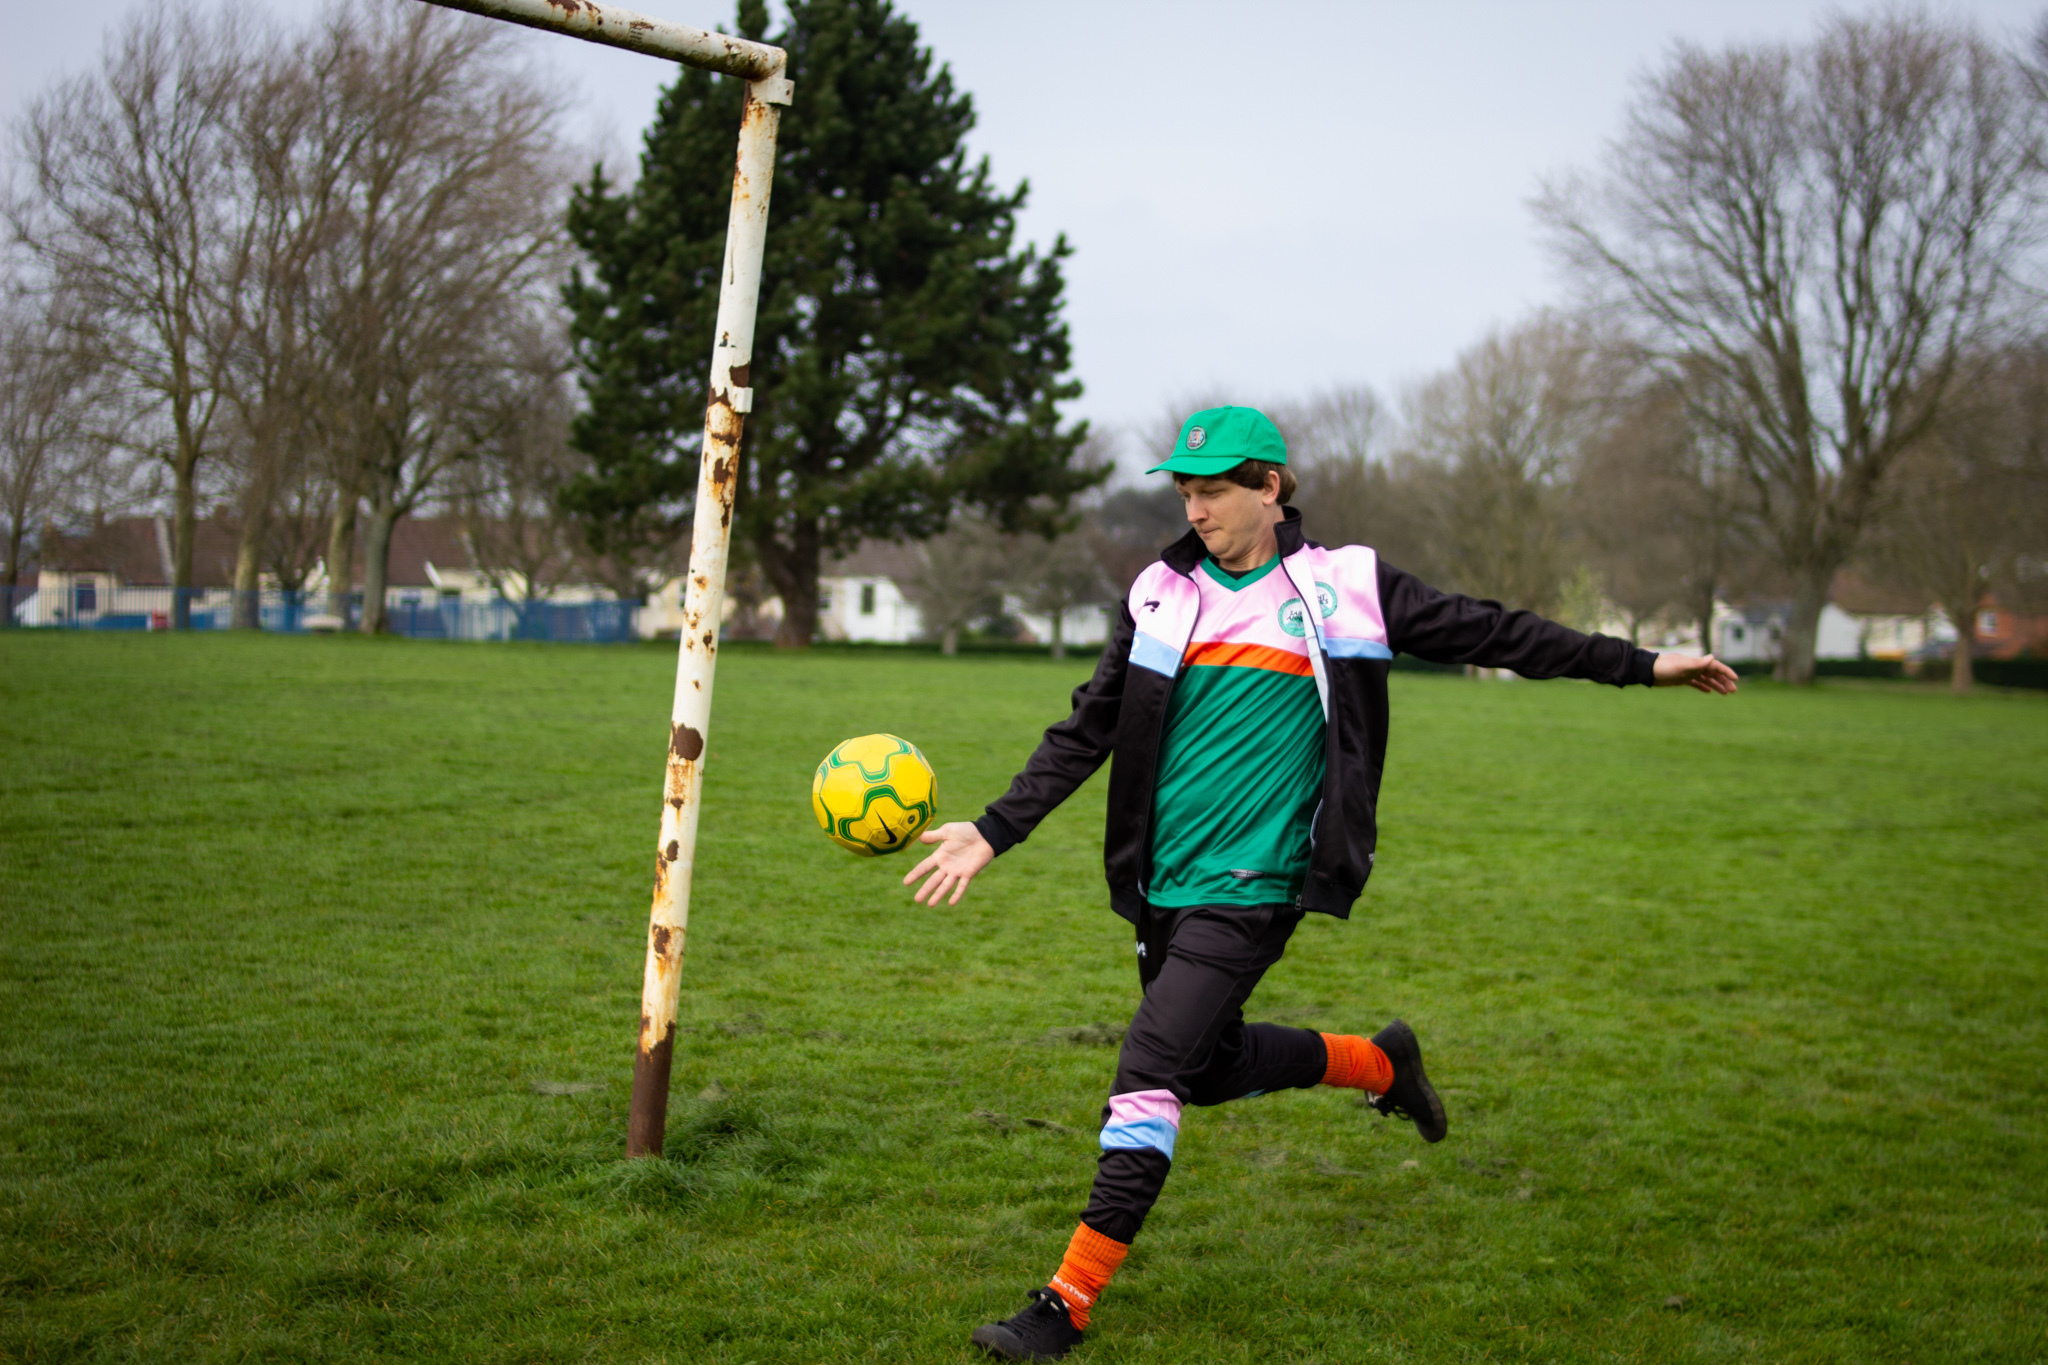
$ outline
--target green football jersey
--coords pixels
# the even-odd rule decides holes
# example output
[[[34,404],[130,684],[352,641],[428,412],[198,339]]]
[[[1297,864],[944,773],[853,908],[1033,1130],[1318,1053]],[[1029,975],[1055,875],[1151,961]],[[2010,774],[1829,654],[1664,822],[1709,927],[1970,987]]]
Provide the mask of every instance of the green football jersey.
[[[1193,576],[1202,595],[1196,630],[1181,663],[1165,718],[1155,791],[1148,901],[1164,907],[1291,902],[1298,896],[1311,858],[1311,826],[1323,785],[1325,724],[1310,662],[1299,602],[1277,558],[1238,578],[1206,559]]]

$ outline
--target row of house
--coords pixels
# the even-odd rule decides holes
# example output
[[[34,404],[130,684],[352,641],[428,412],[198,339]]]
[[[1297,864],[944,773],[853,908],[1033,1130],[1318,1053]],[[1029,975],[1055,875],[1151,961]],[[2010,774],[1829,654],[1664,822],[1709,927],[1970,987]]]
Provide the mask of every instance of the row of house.
[[[32,587],[17,593],[11,611],[19,624],[167,626],[174,560],[167,517],[113,518],[83,534],[46,536]],[[488,573],[458,517],[402,519],[393,529],[385,603],[395,618],[427,613],[487,612],[504,605],[493,582],[509,575]],[[820,580],[819,633],[830,640],[902,643],[923,637],[922,615],[903,589],[918,569],[913,547],[873,542],[827,564]],[[1818,659],[1933,659],[1953,651],[1956,634],[1941,612],[1846,573],[1839,577],[1818,625]],[[1758,600],[1716,606],[1711,649],[1730,663],[1776,660],[1792,613],[1790,602]],[[196,525],[191,616],[201,626],[228,624],[238,536],[230,521],[206,518]],[[2048,617],[2028,616],[1987,600],[1976,624],[1977,654],[1992,658],[2048,654]],[[630,630],[646,639],[675,634],[681,627],[682,581],[676,578],[630,610]],[[1111,607],[1097,604],[1068,612],[1061,633],[1074,646],[1100,645],[1109,634]],[[597,582],[569,582],[553,587],[543,599],[556,608],[616,602],[614,591]],[[1053,622],[1010,601],[1009,606],[1027,641],[1049,641]],[[324,569],[316,568],[305,585],[305,599],[315,613],[327,587]],[[780,602],[772,598],[759,609],[759,625],[767,632],[781,619]],[[1675,636],[1652,644],[1698,649],[1700,641]]]
[[[17,592],[11,610],[17,624],[145,629],[170,625],[174,562],[169,517],[113,518],[83,533],[46,535],[29,588]],[[394,526],[388,561],[386,607],[395,620],[460,612],[473,616],[501,604],[493,577],[521,590],[516,574],[488,573],[459,517],[404,518]],[[901,589],[916,567],[910,547],[878,542],[827,564],[820,579],[820,632],[826,639],[902,643],[922,638],[922,615]],[[226,519],[208,518],[195,527],[190,618],[200,629],[230,625],[239,528]],[[671,637],[681,629],[683,581],[677,577],[660,586],[632,611],[632,631],[644,638]],[[344,623],[322,616],[329,581],[323,564],[309,574],[289,625],[336,629]],[[1108,612],[1095,605],[1070,612],[1063,626],[1067,642],[1097,646],[1108,637]],[[552,587],[541,599],[555,608],[616,601],[613,589],[592,581],[570,581]],[[1027,640],[1050,640],[1053,624],[1042,615],[1017,610]],[[770,633],[782,615],[779,600],[770,599],[760,613],[762,628]],[[284,606],[275,601],[265,607],[265,626],[280,629]],[[505,634],[511,630],[502,612],[492,618]],[[352,587],[361,592],[361,565],[356,566]],[[265,575],[263,588],[276,590],[275,578]],[[736,606],[728,600],[725,617],[730,621]]]
[[[10,610],[18,623],[103,628],[163,628],[169,624],[175,578],[172,535],[169,517],[112,518],[80,534],[53,533],[43,538],[31,587],[17,591]],[[402,519],[392,528],[385,605],[393,614],[492,605],[501,597],[477,557],[458,517]],[[239,528],[229,520],[211,517],[196,522],[188,612],[198,628],[227,626],[231,614]],[[324,565],[316,566],[289,607],[295,627],[309,621],[337,629],[343,623],[320,618],[328,581]],[[595,583],[568,583],[545,593],[547,603],[565,607],[615,599],[613,591]],[[278,597],[275,577],[266,573],[261,583],[267,597]],[[266,604],[266,618],[286,609],[282,601]],[[352,589],[361,592],[361,565],[353,573]]]
[[[1820,615],[1816,636],[1816,658],[1825,662],[1862,659],[1908,662],[1949,657],[1957,646],[1957,632],[1944,613],[1908,594],[1878,587],[1850,572],[1839,573]],[[1738,605],[1718,604],[1713,626],[1713,653],[1731,663],[1776,662],[1793,612],[1791,601],[1762,599]],[[1982,604],[1975,621],[1973,657],[1999,659],[2048,655],[2048,617],[2019,612],[1989,597]]]

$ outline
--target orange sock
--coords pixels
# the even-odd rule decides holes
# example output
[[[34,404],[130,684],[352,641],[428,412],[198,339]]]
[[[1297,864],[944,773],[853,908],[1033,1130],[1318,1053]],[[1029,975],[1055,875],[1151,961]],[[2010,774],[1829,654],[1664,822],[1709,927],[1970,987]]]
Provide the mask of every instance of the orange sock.
[[[1122,1262],[1129,1249],[1129,1244],[1117,1242],[1081,1223],[1074,1233],[1061,1265],[1049,1285],[1068,1306],[1071,1321],[1077,1330],[1085,1330],[1093,1303]]]
[[[1369,1039],[1350,1035],[1333,1035],[1325,1033],[1320,1035],[1326,1044],[1327,1058],[1323,1084],[1348,1088],[1357,1088],[1380,1095],[1390,1088],[1394,1077],[1391,1063],[1383,1051]]]

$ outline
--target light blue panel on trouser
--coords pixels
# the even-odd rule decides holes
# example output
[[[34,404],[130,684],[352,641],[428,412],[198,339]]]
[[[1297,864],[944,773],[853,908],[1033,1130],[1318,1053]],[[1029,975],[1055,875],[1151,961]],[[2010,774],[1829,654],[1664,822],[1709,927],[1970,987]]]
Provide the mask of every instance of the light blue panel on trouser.
[[[1381,641],[1357,638],[1325,637],[1324,643],[1328,655],[1333,658],[1391,659],[1394,655],[1389,646]]]
[[[1100,1134],[1100,1146],[1104,1151],[1117,1150],[1155,1149],[1172,1159],[1178,1129],[1163,1117],[1148,1117],[1134,1120],[1116,1120],[1104,1126]]]
[[[1170,677],[1175,676],[1182,658],[1181,652],[1158,638],[1142,632],[1134,634],[1130,659],[1133,664]]]

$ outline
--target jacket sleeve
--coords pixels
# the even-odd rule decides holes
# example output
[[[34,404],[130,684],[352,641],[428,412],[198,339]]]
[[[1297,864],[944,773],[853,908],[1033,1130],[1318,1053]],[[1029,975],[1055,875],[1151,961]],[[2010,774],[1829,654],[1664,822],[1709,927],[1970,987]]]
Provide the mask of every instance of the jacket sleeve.
[[[1509,610],[1497,602],[1443,592],[1382,560],[1377,565],[1380,597],[1391,648],[1432,662],[1507,668],[1527,678],[1573,677],[1620,686],[1631,684],[1652,685],[1655,653],[1603,634],[1585,634],[1525,610]]]
[[[1047,729],[1038,747],[1004,794],[973,822],[998,855],[1024,840],[1047,815],[1076,790],[1103,764],[1114,746],[1135,626],[1127,601],[1119,604],[1115,626],[1092,678],[1073,692],[1071,715]]]

